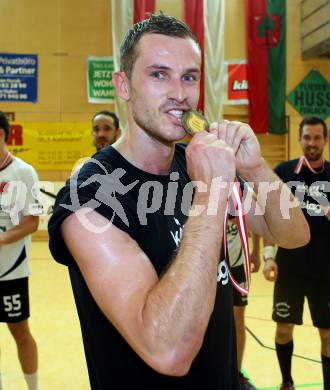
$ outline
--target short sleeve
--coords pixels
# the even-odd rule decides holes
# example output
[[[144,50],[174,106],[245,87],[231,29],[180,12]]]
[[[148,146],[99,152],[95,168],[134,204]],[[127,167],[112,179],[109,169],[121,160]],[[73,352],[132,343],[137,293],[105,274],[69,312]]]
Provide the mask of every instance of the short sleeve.
[[[23,216],[37,216],[43,213],[43,208],[41,202],[40,202],[38,177],[34,169],[29,165],[23,162],[18,161],[14,168],[13,177],[15,179],[10,181],[6,190],[5,195],[1,200],[3,209],[7,209],[13,226],[19,224]]]
[[[136,209],[136,202],[133,195],[114,191],[116,184],[118,184],[113,175],[99,171],[95,168],[90,172],[87,167],[83,172],[69,179],[58,194],[48,226],[50,240],[49,245],[52,254],[56,261],[66,265],[73,261],[72,257],[67,248],[61,233],[61,226],[64,220],[71,214],[83,208],[90,208],[105,217],[107,221],[105,225],[101,227],[93,226],[89,219],[87,214],[79,217],[82,224],[88,229],[95,233],[102,231],[112,224],[130,235],[133,239],[137,240],[139,232]]]
[[[39,180],[36,172],[33,167],[27,166],[22,172],[22,181],[24,181],[26,188],[26,195],[24,204],[24,208],[22,210],[22,214],[25,216],[31,215],[34,216],[40,216],[43,212],[43,207],[40,198],[40,193]]]

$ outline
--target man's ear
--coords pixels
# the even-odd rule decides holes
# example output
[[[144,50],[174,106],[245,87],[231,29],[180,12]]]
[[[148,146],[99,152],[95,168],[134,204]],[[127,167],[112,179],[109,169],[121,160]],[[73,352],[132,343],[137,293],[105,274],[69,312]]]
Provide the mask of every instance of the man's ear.
[[[112,83],[116,90],[117,95],[125,101],[129,100],[130,98],[129,87],[129,83],[127,77],[125,73],[120,71],[119,71],[112,73]]]

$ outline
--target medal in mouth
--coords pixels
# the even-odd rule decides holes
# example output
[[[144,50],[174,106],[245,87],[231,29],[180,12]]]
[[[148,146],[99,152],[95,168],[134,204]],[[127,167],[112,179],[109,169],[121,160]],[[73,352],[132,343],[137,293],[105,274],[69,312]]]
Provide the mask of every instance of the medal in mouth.
[[[183,126],[186,132],[193,136],[194,135],[200,132],[204,131],[208,131],[209,127],[209,124],[205,117],[200,113],[194,110],[191,110],[184,112],[181,119],[182,126]]]

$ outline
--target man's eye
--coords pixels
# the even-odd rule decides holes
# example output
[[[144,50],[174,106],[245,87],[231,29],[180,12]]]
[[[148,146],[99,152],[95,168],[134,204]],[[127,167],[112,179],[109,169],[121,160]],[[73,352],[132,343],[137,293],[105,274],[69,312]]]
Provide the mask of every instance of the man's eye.
[[[194,76],[190,74],[187,74],[183,76],[183,80],[186,81],[194,81],[196,80],[195,76]]]
[[[154,71],[153,73],[152,71],[152,76],[156,78],[161,80],[164,79],[165,79],[165,75],[164,72],[158,71]]]

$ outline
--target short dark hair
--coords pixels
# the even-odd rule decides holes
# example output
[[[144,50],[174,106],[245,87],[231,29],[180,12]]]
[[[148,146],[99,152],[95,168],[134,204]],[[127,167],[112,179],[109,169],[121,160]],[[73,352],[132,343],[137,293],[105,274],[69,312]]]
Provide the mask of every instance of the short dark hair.
[[[120,70],[124,72],[129,79],[131,78],[132,70],[138,54],[136,50],[136,46],[143,35],[150,34],[157,34],[181,38],[191,38],[199,45],[196,37],[189,27],[183,22],[171,16],[162,13],[158,14],[152,14],[147,18],[133,25],[126,33],[120,47]]]
[[[308,116],[310,117],[306,117],[300,122],[299,129],[299,137],[300,139],[302,135],[303,127],[306,125],[316,125],[321,124],[323,127],[323,132],[324,138],[327,138],[328,134],[328,131],[326,123],[320,118],[313,116]]]
[[[96,116],[101,115],[109,116],[113,118],[115,127],[117,129],[119,129],[119,120],[116,114],[113,112],[105,110],[103,110],[94,114],[92,118],[92,122],[93,122]]]
[[[10,125],[7,117],[4,112],[0,111],[0,129],[2,129],[4,131],[5,135],[5,141],[6,143],[9,137],[10,131]]]

